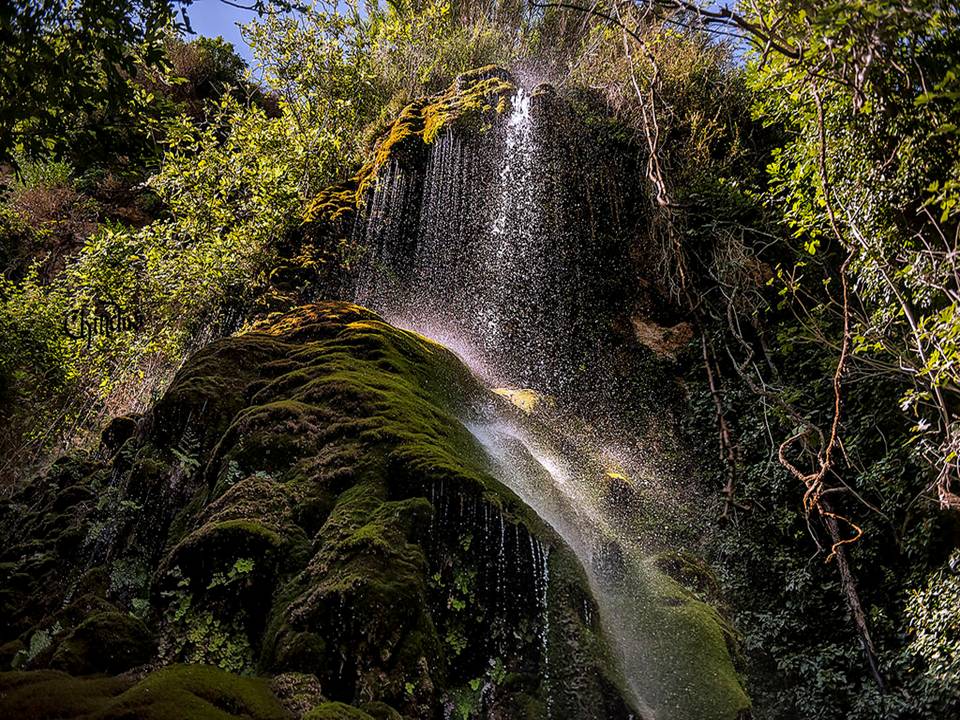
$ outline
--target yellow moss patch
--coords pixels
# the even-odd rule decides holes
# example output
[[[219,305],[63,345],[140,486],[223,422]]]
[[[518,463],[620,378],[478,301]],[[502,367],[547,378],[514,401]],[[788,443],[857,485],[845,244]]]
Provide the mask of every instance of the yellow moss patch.
[[[354,212],[357,206],[357,196],[356,177],[347,181],[321,190],[308,204],[302,219],[307,223],[321,220],[331,222],[335,222],[345,219]]]
[[[303,305],[282,313],[276,313],[269,315],[251,326],[248,331],[254,331],[275,336],[287,335],[315,323],[342,323],[371,317],[371,312],[358,305],[346,302]]]
[[[514,405],[528,415],[533,413],[545,402],[551,406],[553,403],[552,399],[537,392],[536,390],[523,388],[494,388],[492,391],[496,394],[507,399]]]
[[[461,74],[443,93],[414,101],[406,106],[384,135],[375,143],[372,159],[350,180],[324,189],[309,203],[303,216],[304,224],[321,221],[335,222],[343,219],[360,207],[366,192],[376,180],[380,170],[394,158],[402,158],[405,153],[414,153],[435,141],[445,127],[460,124],[481,132],[491,127],[494,118],[508,109],[509,101],[516,87],[507,71],[495,66],[487,66]]]

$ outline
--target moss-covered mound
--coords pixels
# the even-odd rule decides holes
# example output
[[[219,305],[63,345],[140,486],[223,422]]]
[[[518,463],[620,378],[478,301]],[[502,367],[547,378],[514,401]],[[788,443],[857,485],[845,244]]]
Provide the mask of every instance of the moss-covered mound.
[[[213,667],[194,665],[172,665],[152,673],[138,681],[132,676],[112,677],[75,677],[62,672],[49,670],[0,673],[0,714],[6,718],[28,718],[32,720],[60,720],[64,718],[82,718],[90,720],[118,720],[135,718],[139,720],[290,720],[290,715],[273,694],[267,680],[239,677]]]
[[[493,398],[448,350],[419,336],[391,327],[371,312],[346,303],[305,306],[268,322],[256,331],[214,343],[188,362],[153,410],[119,435],[114,427],[96,455],[67,458],[0,506],[0,659],[12,672],[0,676],[0,717],[166,717],[178,706],[182,717],[395,717],[626,718],[632,713],[598,626],[598,612],[576,560],[555,534],[489,472],[485,455],[460,420],[465,409]]]

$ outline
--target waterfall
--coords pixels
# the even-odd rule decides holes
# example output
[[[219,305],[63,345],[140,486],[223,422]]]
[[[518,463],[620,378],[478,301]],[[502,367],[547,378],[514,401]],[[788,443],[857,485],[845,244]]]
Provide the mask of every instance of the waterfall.
[[[609,416],[616,416],[617,391],[596,356],[601,342],[590,292],[599,283],[597,267],[589,267],[588,251],[597,254],[593,229],[584,210],[590,203],[577,198],[566,207],[558,176],[577,161],[543,134],[544,123],[535,110],[536,94],[518,88],[510,109],[490,138],[466,139],[447,129],[431,145],[422,171],[403,168],[394,160],[382,173],[353,231],[370,253],[357,285],[356,301],[382,313],[391,323],[420,333],[451,347],[488,385],[527,388],[576,399],[571,378],[604,398]],[[489,455],[496,476],[551,526],[576,555],[586,573],[599,610],[601,625],[610,641],[637,710],[648,719],[655,715],[644,698],[658,669],[652,666],[659,619],[642,611],[657,602],[658,579],[645,562],[649,528],[640,527],[638,507],[615,500],[618,482],[652,500],[663,491],[637,443],[601,430],[610,418],[592,418],[577,422],[529,418],[507,411],[503,402],[493,402],[463,422]],[[535,584],[542,597],[544,656],[548,623],[548,549],[531,550],[542,562],[542,576]],[[504,564],[504,528],[495,539]]]
[[[477,285],[479,294],[474,326],[481,345],[487,354],[508,351],[507,343],[517,311],[527,311],[530,302],[525,302],[523,283],[528,283],[537,269],[541,255],[537,234],[542,213],[537,195],[536,150],[533,124],[530,112],[530,99],[521,87],[517,93],[511,113],[507,120],[503,158],[494,189],[489,231],[478,238],[480,257],[480,281]]]
[[[582,285],[569,283],[571,237],[558,216],[560,200],[549,182],[554,170],[548,157],[551,149],[541,140],[531,94],[519,88],[508,114],[494,131],[494,138],[464,139],[448,128],[431,144],[423,171],[404,169],[394,160],[382,171],[354,230],[354,237],[369,253],[357,284],[356,301],[380,312],[392,322],[478,353],[507,383],[536,386],[555,392],[571,374],[556,365],[567,349],[574,347],[574,329],[588,304],[577,295]]]

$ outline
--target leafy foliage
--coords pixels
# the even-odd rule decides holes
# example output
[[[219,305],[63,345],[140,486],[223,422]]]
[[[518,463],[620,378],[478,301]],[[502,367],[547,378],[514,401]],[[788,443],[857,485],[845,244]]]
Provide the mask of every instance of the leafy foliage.
[[[159,114],[150,116],[161,160],[142,186],[159,208],[148,223],[112,222],[96,206],[84,216],[72,207],[77,182],[65,161],[23,161],[24,183],[43,184],[47,197],[56,187],[73,223],[64,251],[28,268],[30,258],[40,259],[53,244],[35,234],[47,232],[39,221],[18,224],[24,213],[9,214],[9,253],[17,268],[16,281],[5,285],[1,295],[5,354],[0,359],[4,391],[9,399],[5,441],[22,467],[95,433],[105,416],[141,411],[186,355],[214,337],[234,331],[254,308],[269,309],[268,283],[276,245],[298,222],[309,199],[324,186],[347,175],[364,157],[364,139],[377,131],[393,98],[443,82],[475,62],[492,59],[498,37],[484,19],[460,32],[446,2],[435,0],[421,7],[400,4],[363,13],[355,6],[316,5],[297,14],[270,11],[246,28],[261,68],[265,89],[244,93],[239,58],[221,41],[201,40],[185,43],[165,31],[157,38],[167,59],[138,79],[136,91],[149,95]],[[105,306],[140,321],[122,331],[74,339],[65,332],[69,319],[94,318]],[[421,66],[424,52],[438,53],[429,67]]]
[[[918,445],[929,462],[938,467],[940,500],[950,505],[956,466],[955,430],[948,408],[957,383],[955,342],[956,268],[953,249],[959,224],[950,188],[957,172],[958,132],[956,127],[955,66],[960,45],[956,8],[936,3],[920,3],[908,14],[896,3],[871,3],[866,14],[841,5],[810,14],[804,11],[784,15],[786,43],[806,48],[803,64],[779,57],[757,66],[750,76],[760,99],[755,110],[765,123],[777,123],[791,138],[775,154],[769,169],[771,176],[770,198],[810,253],[852,254],[851,274],[859,302],[853,309],[854,350],[884,374],[900,374],[909,385],[902,404],[915,417]]]
[[[117,3],[106,0],[12,0],[0,13],[0,163],[14,162],[19,152],[33,158],[54,154],[62,156],[84,147],[87,152],[106,149],[119,155],[119,128],[125,128],[125,152],[149,150],[149,133],[156,130],[155,119],[163,100],[144,86],[148,76],[165,75],[172,67],[183,71],[182,54],[170,53],[169,33],[191,29],[186,9],[193,0],[132,0]],[[208,72],[202,81],[216,81],[218,73],[236,71],[238,58],[217,41],[203,41],[178,48],[194,55],[194,69]],[[272,7],[287,11],[297,6],[290,0],[253,0],[249,8],[261,13]]]
[[[64,150],[73,125],[78,118],[101,110],[113,115],[128,101],[138,99],[127,78],[135,73],[139,58],[154,62],[160,57],[159,34],[173,19],[172,7],[167,0],[141,0],[131,3],[116,3],[91,0],[76,3],[63,0],[15,0],[0,16],[3,59],[0,83],[0,161],[9,162],[15,149],[20,148],[31,154]]]
[[[957,56],[955,7],[923,2],[907,13],[896,3],[852,3],[812,8],[771,1],[753,7],[745,17],[767,41],[749,60],[745,73],[755,130],[754,165],[766,168],[766,179],[727,166],[713,177],[717,186],[739,188],[736,195],[713,194],[712,211],[730,217],[733,233],[706,235],[710,227],[682,209],[672,217],[686,235],[684,249],[707,248],[680,258],[697,301],[690,305],[705,330],[700,361],[708,374],[696,400],[701,426],[711,420],[728,434],[721,436],[729,527],[719,550],[753,662],[753,692],[760,717],[945,717],[956,712],[955,696],[940,692],[930,675],[949,683],[950,671],[901,638],[918,632],[932,648],[951,641],[947,623],[911,609],[905,593],[950,592],[942,567],[954,543],[955,520],[935,508],[955,506],[952,330],[955,280],[952,250],[958,234],[948,197],[932,197],[955,173],[956,143],[953,98],[935,93],[928,101],[923,88],[948,85]],[[920,591],[930,577],[937,590]],[[732,257],[739,272],[724,271]]]
[[[0,285],[0,389],[5,475],[17,476],[53,449],[94,438],[103,417],[144,408],[188,352],[272,306],[268,288],[278,242],[297,225],[309,198],[355,171],[389,120],[414,97],[441,89],[461,70],[514,61],[533,76],[553,75],[593,118],[645,148],[648,219],[635,251],[657,267],[662,301],[697,327],[701,344],[687,357],[695,428],[718,427],[722,460],[713,468],[725,502],[727,523],[716,556],[743,630],[757,718],[938,718],[958,712],[957,583],[949,564],[958,528],[951,512],[960,508],[960,430],[954,409],[960,399],[960,293],[957,243],[960,236],[960,20],[955,2],[875,0],[814,5],[786,0],[760,0],[729,11],[672,0],[639,0],[633,4],[513,3],[317,3],[297,13],[265,12],[244,30],[260,66],[262,85],[253,84],[234,51],[220,40],[183,41],[176,33],[178,1],[121,3],[16,2],[0,18],[4,60],[0,81],[0,160],[17,166],[0,208],[4,277]],[[242,669],[250,648],[231,645],[231,629],[190,611],[188,598],[178,597],[171,622],[189,620],[184,642],[216,650],[191,656]],[[78,339],[66,333],[65,320],[108,307],[141,319],[134,328]],[[469,614],[473,580],[464,574],[448,579],[449,612]],[[102,192],[116,176],[138,197],[121,208]],[[865,655],[865,631],[847,617],[858,602],[876,650]],[[470,708],[488,677],[463,687],[461,711]],[[826,497],[840,531],[832,535],[819,498]],[[455,656],[467,640],[453,626],[447,640]],[[837,550],[853,575],[855,604]],[[729,44],[706,32],[740,34]]]

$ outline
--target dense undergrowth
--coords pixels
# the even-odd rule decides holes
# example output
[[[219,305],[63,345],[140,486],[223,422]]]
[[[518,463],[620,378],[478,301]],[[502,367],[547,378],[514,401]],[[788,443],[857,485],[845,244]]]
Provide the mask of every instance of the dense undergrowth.
[[[168,25],[175,5],[148,2],[167,22],[118,37],[122,47],[69,45],[103,67],[76,79],[60,105],[52,91],[30,97],[55,109],[50,118],[21,117],[8,99],[0,115],[6,183],[1,216],[3,279],[0,288],[0,478],[17,484],[65,449],[94,443],[106,418],[147,408],[189,352],[237,329],[257,313],[275,309],[276,271],[306,212],[359,189],[350,183],[400,111],[423,95],[441,93],[463,71],[499,62],[553,83],[584,115],[583,121],[644,147],[645,182],[633,201],[644,204],[646,223],[629,241],[638,264],[652,267],[661,318],[690,323],[695,336],[680,357],[692,409],[692,435],[719,458],[703,482],[726,506],[715,559],[744,640],[756,718],[948,717],[960,692],[957,639],[957,401],[958,65],[957,7],[950,3],[850,2],[816,8],[774,0],[743,7],[743,19],[691,12],[686,3],[665,0],[624,5],[483,6],[399,2],[380,9],[320,5],[303,15],[266,14],[247,29],[260,69],[250,78],[231,49],[210,40],[183,41]],[[43,32],[37,45],[3,46],[9,61],[2,82],[29,82],[43,91],[64,67],[43,53]],[[333,234],[309,256],[319,275],[338,272],[361,252]],[[100,312],[136,318],[129,329],[77,338],[75,324]],[[20,3],[7,30],[31,32],[32,4]]]

